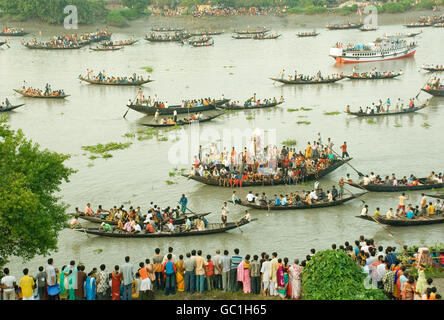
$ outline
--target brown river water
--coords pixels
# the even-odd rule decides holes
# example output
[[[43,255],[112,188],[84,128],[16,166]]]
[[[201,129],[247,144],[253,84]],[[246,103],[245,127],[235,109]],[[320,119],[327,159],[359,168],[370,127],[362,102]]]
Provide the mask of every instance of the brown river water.
[[[296,150],[304,150],[307,141],[313,141],[319,131],[324,141],[330,136],[337,147],[345,140],[348,144],[353,166],[363,173],[389,174],[426,176],[431,170],[442,171],[444,100],[437,98],[430,99],[430,107],[415,114],[377,118],[375,124],[343,114],[347,103],[355,109],[390,97],[393,103],[399,97],[405,100],[416,96],[431,74],[419,70],[422,64],[443,62],[443,28],[424,28],[422,35],[416,38],[419,44],[416,55],[412,58],[383,62],[359,64],[359,71],[363,72],[376,67],[380,70],[404,71],[404,75],[393,80],[373,81],[356,81],[344,80],[333,84],[302,86],[285,86],[274,84],[268,77],[276,77],[284,67],[289,73],[315,74],[319,69],[324,75],[342,72],[349,75],[354,65],[337,66],[329,55],[329,48],[337,42],[366,43],[385,33],[417,31],[397,25],[383,25],[377,32],[361,32],[357,30],[328,31],[319,26],[320,35],[315,38],[297,38],[296,33],[305,29],[277,22],[275,17],[272,30],[283,34],[277,41],[233,40],[230,32],[214,37],[215,45],[207,48],[194,48],[173,43],[150,43],[141,38],[151,29],[151,24],[141,22],[128,29],[113,29],[113,40],[123,40],[133,36],[141,40],[135,46],[114,52],[92,52],[87,48],[69,51],[51,51],[29,50],[20,44],[20,39],[11,39],[11,49],[0,49],[0,98],[8,97],[13,103],[26,102],[25,106],[9,114],[9,122],[13,129],[21,128],[27,136],[44,148],[73,155],[66,164],[78,170],[62,188],[63,201],[71,205],[71,212],[77,206],[82,209],[91,201],[94,210],[100,203],[106,208],[126,202],[125,206],[140,205],[145,212],[151,200],[162,206],[176,205],[182,192],[188,196],[190,209],[197,212],[213,212],[208,217],[209,222],[219,222],[222,202],[231,198],[232,189],[207,186],[181,177],[168,177],[173,168],[189,168],[189,164],[174,164],[168,156],[181,134],[191,133],[189,128],[161,133],[168,141],[157,139],[141,140],[122,136],[145,128],[140,124],[150,119],[132,110],[123,118],[128,100],[136,97],[137,87],[105,87],[80,83],[77,76],[89,68],[95,71],[106,70],[108,75],[131,75],[135,72],[145,74],[141,67],[152,66],[151,78],[155,81],[144,86],[144,95],[157,95],[170,104],[178,104],[182,99],[222,96],[242,101],[257,93],[258,98],[285,96],[286,102],[277,109],[230,113],[200,126],[200,130],[215,135],[225,130],[263,129],[275,133],[278,144],[287,139],[297,139]],[[120,239],[96,237],[68,230],[61,231],[59,239],[59,251],[51,255],[59,267],[73,259],[93,268],[103,262],[109,265],[123,262],[123,256],[128,255],[136,262],[152,257],[157,246],[165,251],[168,246],[173,246],[177,255],[198,247],[211,254],[218,248],[232,250],[238,246],[242,255],[276,251],[282,256],[304,258],[310,248],[321,249],[355,239],[362,234],[386,245],[393,244],[394,240],[380,225],[356,218],[363,204],[359,199],[340,206],[324,209],[267,212],[251,210],[251,216],[258,220],[238,230],[216,235],[167,239]],[[397,244],[429,244],[442,241],[442,224],[410,228],[389,228],[397,239]],[[54,89],[62,88],[71,96],[64,101],[49,101],[23,98],[12,91],[23,84],[23,80],[33,87],[43,88],[48,81]],[[89,160],[82,146],[110,142],[133,142],[129,149],[112,152],[113,158]],[[371,214],[378,205],[382,213],[397,205],[397,193],[370,193],[361,198],[369,205]],[[238,193],[242,198],[249,192],[285,193],[311,188],[311,186],[286,186],[240,189]],[[343,166],[321,180],[321,185],[327,190],[348,172],[355,180],[358,176],[349,166]],[[9,265],[15,275],[22,269],[22,259],[12,258]],[[44,256],[25,263],[34,271],[47,260]],[[245,208],[231,206],[230,220],[240,218]],[[41,36],[45,39],[64,31],[60,28],[49,27]],[[419,203],[420,192],[411,192],[412,203]],[[288,108],[312,108],[308,111],[288,112]],[[323,115],[327,111],[340,111],[340,115]],[[422,101],[431,96],[421,92],[418,98]],[[82,27],[80,31],[94,31],[91,27]],[[169,186],[166,180],[178,182]],[[296,124],[307,120],[310,124]]]

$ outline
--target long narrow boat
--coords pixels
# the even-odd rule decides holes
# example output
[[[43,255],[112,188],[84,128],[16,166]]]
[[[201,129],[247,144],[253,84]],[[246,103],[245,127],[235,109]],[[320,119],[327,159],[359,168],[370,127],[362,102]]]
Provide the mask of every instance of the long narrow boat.
[[[327,25],[327,29],[332,30],[339,30],[354,29],[358,29],[360,28],[365,24],[361,23],[356,24],[352,23],[347,23],[349,24],[336,25]]]
[[[121,47],[126,46],[130,46],[140,41],[138,40],[129,40],[128,42],[124,41],[115,41],[107,42],[100,44],[103,46],[108,46],[106,47],[113,46],[119,46]]]
[[[437,72],[444,71],[444,67],[423,67],[422,69],[432,72]]]
[[[164,27],[160,27],[156,28],[153,27],[151,30],[151,31],[158,32],[182,32],[185,30],[182,28],[175,28],[167,27],[169,28]]]
[[[441,89],[429,89],[427,90],[423,88],[421,90],[425,92],[434,96],[437,96],[444,97],[444,87]]]
[[[347,182],[346,183],[352,186],[359,188],[363,188],[369,191],[376,192],[394,192],[407,191],[426,190],[431,189],[440,188],[444,187],[444,183],[427,183],[425,178],[419,178],[420,185],[411,186],[405,185],[399,185],[395,186],[391,185],[377,184],[359,185],[355,183],[351,183]]]
[[[75,46],[59,47],[50,46],[44,45],[34,45],[22,44],[29,49],[38,50],[77,50],[82,48],[88,43],[80,43]]]
[[[380,116],[399,115],[413,113],[426,107],[427,106],[425,103],[424,105],[417,107],[408,108],[404,109],[401,111],[390,112],[372,113],[368,114],[364,112],[352,112],[346,113],[352,115],[359,117],[369,117]]]
[[[352,159],[353,158],[349,158],[344,160],[336,160],[328,167],[316,173],[311,173],[305,176],[305,181],[312,181],[320,178],[330,173],[336,169],[340,167]],[[242,187],[266,186],[283,185],[287,184],[286,179],[274,179],[276,180],[271,179],[271,181],[242,181]],[[197,175],[193,176],[190,176],[186,174],[182,174],[182,176],[205,184],[214,186],[223,187],[218,179],[212,178],[213,177],[206,178]],[[225,187],[231,188],[229,185]]]
[[[277,106],[283,103],[283,101],[281,102],[274,102],[266,104],[262,104],[258,106],[253,106],[235,105],[236,106],[229,105],[225,105],[218,107],[227,110],[252,110],[265,108],[269,108]]]
[[[191,33],[191,36],[205,36],[203,35],[210,36],[223,34],[223,31],[203,31],[201,32]]]
[[[18,105],[13,105],[8,107],[2,108],[0,105],[0,112],[8,112],[18,108],[26,104],[20,104]]]
[[[379,80],[395,78],[403,74],[404,73],[398,72],[400,73],[389,74],[391,75],[376,76],[364,77],[360,76],[348,75],[344,76],[352,80]]]
[[[192,43],[190,44],[194,47],[206,47],[214,45],[214,40],[211,39],[211,41],[201,42]]]
[[[379,28],[375,27],[367,27],[363,26],[358,29],[363,32],[371,31],[375,31]]]
[[[285,84],[292,84],[296,85],[309,84],[318,84],[333,83],[341,80],[345,78],[346,77],[342,77],[338,78],[331,79],[313,80],[300,80],[302,79],[294,80],[288,80],[276,78],[270,78],[270,80],[271,80]]]
[[[438,193],[434,194],[425,194],[426,196],[440,199],[444,199],[444,193]]]
[[[237,223],[233,222],[229,222],[224,226],[220,223],[209,223],[206,229],[199,231],[183,231],[183,226],[180,227],[181,230],[174,233],[168,232],[146,233],[145,232],[132,234],[124,231],[120,231],[116,230],[112,232],[107,232],[100,228],[75,229],[75,231],[82,232],[89,234],[103,236],[107,237],[124,238],[148,238],[171,237],[176,237],[193,236],[213,234],[222,233],[234,229],[238,228],[249,223],[249,222],[244,221]],[[251,219],[252,222],[258,219]]]
[[[170,127],[185,125],[193,124],[197,123],[201,123],[210,121],[216,118],[225,113],[225,112],[199,120],[193,120],[189,121],[179,120],[174,124],[166,124],[154,123],[142,124],[145,126],[153,127],[157,128]]]
[[[123,47],[104,47],[100,48],[98,47],[96,48],[89,48],[90,50],[95,51],[115,51],[123,49]]]
[[[321,33],[313,32],[311,33],[298,33],[297,36],[302,38],[303,37],[315,37],[319,35]]]
[[[70,96],[69,94],[54,96],[50,96],[42,95],[44,96],[36,95],[32,95],[24,93],[20,90],[16,89],[12,89],[16,92],[20,94],[25,97],[34,98],[51,99],[63,99]]]
[[[126,106],[135,111],[145,114],[150,115],[154,115],[158,110],[160,115],[172,115],[175,109],[178,114],[190,113],[194,113],[212,110],[216,110],[214,109],[221,106],[229,101],[229,99],[223,99],[221,100],[217,100],[213,103],[208,105],[194,107],[186,108],[187,107],[182,108],[180,105],[170,106],[167,108],[160,108],[144,106],[145,105],[139,106],[135,105],[131,104]]]
[[[396,219],[388,219],[380,216],[376,218],[369,216],[355,216],[358,218],[375,222],[374,218],[375,219],[380,223],[392,226],[411,226],[426,225],[444,223],[444,216],[430,218],[432,217],[421,217],[413,219],[400,218]]]
[[[231,38],[236,39],[253,39],[253,34],[236,34],[231,36],[233,37]]]
[[[124,86],[140,86],[147,83],[154,81],[154,80],[147,79],[147,80],[132,82],[103,82],[96,80],[81,77],[77,78],[82,81],[84,81],[91,84],[101,85],[105,85]]]
[[[368,192],[361,192],[363,193],[352,194],[348,196],[345,196],[341,199],[336,200],[331,202],[325,201],[318,202],[311,205],[308,205],[302,202],[301,204],[295,205],[279,206],[275,206],[272,202],[268,205],[258,205],[254,203],[250,203],[246,201],[242,201],[240,205],[260,210],[296,210],[311,209],[328,207],[340,205],[348,201],[352,200],[361,196]]]
[[[252,36],[252,39],[259,40],[276,39],[280,37],[281,35],[282,34],[269,35],[265,35],[259,36],[259,34]]]
[[[0,36],[10,37],[19,36],[23,36],[29,34],[28,32],[21,31],[19,32],[8,33],[0,32]]]
[[[241,34],[257,34],[266,33],[270,31],[270,29],[262,28],[264,29],[254,30],[244,30],[238,31],[234,30],[234,33]]]
[[[76,213],[72,214],[77,218],[79,218],[88,221],[92,223],[96,223],[100,224],[103,222],[112,225],[117,225],[117,221],[107,221],[109,220],[98,218],[100,217],[90,216],[86,215],[76,210]],[[212,212],[206,212],[208,213],[196,214],[188,215],[185,217],[181,217],[173,221],[173,224],[178,225],[176,224],[181,224],[185,223],[185,218],[187,217],[191,219],[200,218],[200,217],[204,217],[210,214]]]
[[[412,23],[410,24],[405,24],[404,26],[408,28],[418,28],[427,27],[431,27],[435,24],[431,23]]]

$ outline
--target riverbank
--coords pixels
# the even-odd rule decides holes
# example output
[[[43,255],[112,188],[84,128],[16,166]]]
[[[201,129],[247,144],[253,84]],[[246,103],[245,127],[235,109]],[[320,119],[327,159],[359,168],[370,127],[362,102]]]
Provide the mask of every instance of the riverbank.
[[[96,29],[107,29],[112,32],[117,33],[134,33],[141,34],[149,32],[153,26],[175,26],[184,28],[188,30],[208,29],[213,30],[223,30],[230,33],[233,29],[254,28],[261,26],[265,26],[275,31],[286,29],[324,29],[327,24],[345,23],[349,21],[354,22],[365,19],[365,15],[359,16],[355,14],[347,16],[327,13],[317,15],[287,14],[283,16],[236,16],[214,17],[205,17],[197,18],[190,16],[177,16],[171,17],[147,16],[130,21],[128,26],[123,28],[111,26],[104,23],[85,25],[80,25],[78,30],[66,29],[60,25],[52,25],[40,22],[35,20],[22,22],[17,22],[5,19],[0,19],[0,24],[4,26],[13,26],[17,28],[23,28],[35,36],[39,36],[39,31],[44,36],[60,33],[83,32],[92,31]],[[411,20],[415,20],[421,16],[430,16],[438,13],[429,10],[423,11],[412,11],[401,13],[383,13],[378,15],[378,25],[391,25],[404,24]]]

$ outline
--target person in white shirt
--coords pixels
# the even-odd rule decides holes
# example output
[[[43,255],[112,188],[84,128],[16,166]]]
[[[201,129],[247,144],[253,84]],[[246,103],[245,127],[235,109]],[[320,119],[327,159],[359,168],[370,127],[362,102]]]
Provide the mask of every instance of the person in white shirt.
[[[229,213],[230,212],[227,206],[227,202],[224,202],[224,203],[221,209],[222,209],[222,213],[221,216],[222,222],[224,225],[225,226],[227,222],[227,216]]]
[[[1,280],[1,284],[3,288],[3,300],[16,300],[15,289],[14,287],[17,285],[15,277],[10,275],[9,273],[9,269],[5,268],[3,271],[5,275]]]
[[[376,175],[372,172],[371,171],[370,177],[369,177],[371,182],[374,182],[376,179]]]
[[[265,255],[265,260],[262,264],[262,266],[260,271],[262,275],[262,288],[265,296],[268,296],[270,287],[270,277],[271,267],[271,263],[269,260],[269,256],[267,255]]]
[[[176,257],[173,253],[173,248],[171,247],[168,248],[168,253],[164,255],[163,259],[162,264],[168,261],[168,254],[171,254],[171,262],[172,260],[175,264],[176,262]]]
[[[387,211],[386,216],[387,217],[385,218],[390,219],[393,217],[393,208],[391,208]]]
[[[384,262],[378,265],[376,271],[377,272],[377,276],[376,280],[379,285],[381,283],[384,276],[387,271],[386,267],[386,263],[384,260]]]
[[[309,198],[312,200],[317,200],[318,198],[318,196],[317,196],[315,191],[313,189],[309,194]]]
[[[366,175],[363,179],[363,184],[364,186],[370,184],[371,181],[368,175]]]
[[[361,216],[367,216],[368,214],[368,205],[366,205],[362,208],[361,212]]]
[[[254,201],[254,196],[252,192],[250,191],[247,195],[246,197],[248,202],[251,203],[255,202]]]

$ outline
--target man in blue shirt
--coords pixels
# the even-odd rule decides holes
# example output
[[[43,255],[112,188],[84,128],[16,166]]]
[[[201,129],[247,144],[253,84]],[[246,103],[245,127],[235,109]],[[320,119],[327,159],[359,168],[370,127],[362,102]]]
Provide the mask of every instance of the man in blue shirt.
[[[276,206],[280,206],[281,204],[280,199],[276,194],[275,197],[274,203]]]
[[[407,217],[407,219],[413,219],[414,215],[414,213],[411,207],[410,206],[409,210],[406,215]]]
[[[230,276],[230,286],[229,286],[232,292],[236,292],[238,289],[237,273],[237,269],[238,265],[242,262],[242,258],[239,254],[239,249],[235,248],[234,251],[235,254],[231,257]]]
[[[183,215],[185,215],[186,209],[186,208],[188,201],[185,195],[186,194],[182,194],[182,196],[179,201],[179,202],[181,205],[181,211]]]

